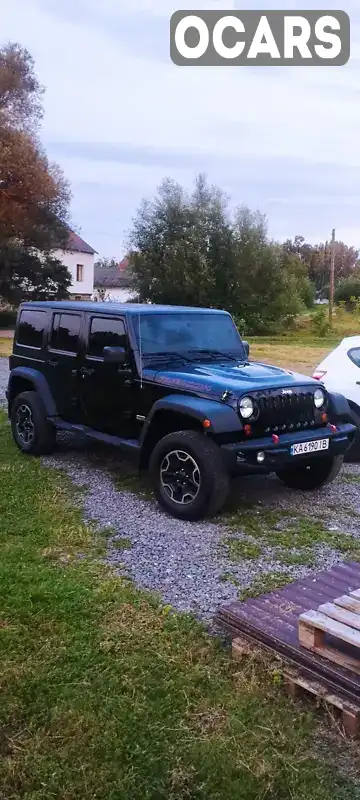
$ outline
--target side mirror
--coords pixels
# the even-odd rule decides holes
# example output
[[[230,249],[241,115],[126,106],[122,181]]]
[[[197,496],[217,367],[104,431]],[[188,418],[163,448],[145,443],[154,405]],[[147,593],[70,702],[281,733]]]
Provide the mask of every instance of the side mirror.
[[[104,363],[122,365],[126,363],[126,350],[122,347],[112,347],[108,346],[103,349],[103,355]]]
[[[243,341],[243,345],[246,353],[246,356],[249,357],[250,347],[248,342],[247,341]]]

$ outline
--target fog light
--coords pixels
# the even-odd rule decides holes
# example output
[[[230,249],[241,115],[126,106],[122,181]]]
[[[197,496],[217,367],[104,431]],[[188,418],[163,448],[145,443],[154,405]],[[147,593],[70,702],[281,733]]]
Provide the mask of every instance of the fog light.
[[[257,453],[257,462],[259,463],[263,463],[265,460],[265,453],[261,451]]]

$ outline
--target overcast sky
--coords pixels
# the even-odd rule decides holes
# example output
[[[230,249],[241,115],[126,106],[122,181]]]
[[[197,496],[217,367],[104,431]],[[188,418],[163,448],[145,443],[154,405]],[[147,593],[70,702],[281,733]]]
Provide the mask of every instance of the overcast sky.
[[[268,214],[270,235],[280,239],[300,234],[314,242],[326,239],[335,225],[338,237],[360,248],[360,13],[359,0],[298,1],[246,0],[241,6],[250,9],[288,8],[341,9],[349,13],[352,25],[352,60],[344,67],[285,68],[239,67],[176,67],[169,59],[169,20],[173,11],[180,9],[241,8],[240,3],[227,0],[42,0],[12,0],[1,5],[2,42],[17,41],[32,51],[41,82],[46,86],[45,109],[42,137],[51,158],[61,164],[73,187],[72,213],[74,225],[101,255],[121,257],[132,218],[142,197],[152,197],[163,177],[169,175],[189,187],[195,175],[202,170],[231,196],[233,206],[244,203]]]

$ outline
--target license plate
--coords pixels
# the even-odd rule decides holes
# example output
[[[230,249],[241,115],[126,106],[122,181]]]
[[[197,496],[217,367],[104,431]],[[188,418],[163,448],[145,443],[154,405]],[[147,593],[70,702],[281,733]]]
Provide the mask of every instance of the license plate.
[[[298,455],[308,454],[321,451],[328,450],[330,441],[329,439],[322,439],[313,441],[295,444],[291,446],[291,455],[295,456]]]

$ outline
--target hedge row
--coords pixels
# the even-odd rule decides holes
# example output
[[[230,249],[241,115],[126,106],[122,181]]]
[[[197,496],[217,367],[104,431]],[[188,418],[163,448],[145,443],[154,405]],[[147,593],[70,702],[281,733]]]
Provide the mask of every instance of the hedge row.
[[[17,315],[17,311],[0,310],[0,329],[6,330],[8,329],[10,330],[15,328],[15,326]]]

